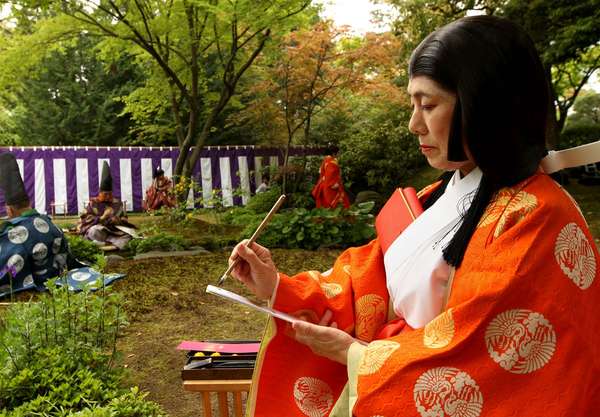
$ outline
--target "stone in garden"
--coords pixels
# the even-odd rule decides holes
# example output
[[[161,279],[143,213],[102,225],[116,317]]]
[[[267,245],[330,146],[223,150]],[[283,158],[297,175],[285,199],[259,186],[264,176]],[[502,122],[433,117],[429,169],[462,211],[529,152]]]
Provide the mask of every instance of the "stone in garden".
[[[112,254],[107,256],[106,257],[106,265],[108,266],[112,266],[121,262],[125,260],[125,258],[121,256]]]
[[[198,246],[199,247],[193,247],[188,250],[182,251],[151,251],[144,253],[136,255],[133,259],[135,260],[156,258],[169,257],[186,256],[190,256],[204,254],[209,254],[210,252],[203,248]]]

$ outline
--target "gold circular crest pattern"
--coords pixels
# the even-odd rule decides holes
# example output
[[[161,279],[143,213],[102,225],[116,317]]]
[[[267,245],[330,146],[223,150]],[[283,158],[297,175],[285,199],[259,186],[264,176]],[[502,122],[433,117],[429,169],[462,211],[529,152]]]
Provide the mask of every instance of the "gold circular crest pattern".
[[[342,289],[343,290],[341,285],[336,283],[321,283],[320,285],[325,295],[328,299],[336,296],[342,293]]]
[[[350,276],[351,274],[351,266],[348,264],[343,266],[343,270],[346,274]]]
[[[370,375],[380,370],[383,365],[396,350],[400,348],[400,344],[393,341],[379,340],[375,340],[368,345],[361,358],[358,369],[358,375]]]
[[[503,232],[512,226],[517,224],[536,208],[538,204],[536,196],[521,190],[517,192],[514,188],[502,188],[498,193],[494,200],[486,209],[477,227],[484,227],[498,221],[494,233],[495,238],[499,237]]]
[[[386,314],[386,308],[384,299],[378,295],[374,294],[367,294],[356,300],[356,336],[362,340],[371,340],[380,326],[384,323]]]
[[[413,392],[415,404],[418,412],[422,417],[479,417],[483,408],[483,397],[476,382],[468,373],[452,367],[439,367],[428,370],[417,379]]]
[[[528,374],[541,368],[549,362],[556,348],[556,334],[550,322],[540,313],[524,309],[513,309],[501,313],[492,320],[488,326],[484,337],[488,351],[492,359],[504,369],[514,374]]]
[[[424,327],[423,342],[426,347],[434,349],[438,348],[442,348],[448,345],[452,341],[455,331],[455,325],[452,313],[452,309],[449,309],[436,317]]]
[[[321,274],[317,271],[312,270],[308,272],[309,276],[316,282],[320,285],[325,295],[328,299],[336,296],[342,293],[343,289],[341,285],[337,283],[331,283],[321,282]]]
[[[590,243],[581,228],[575,223],[571,222],[563,227],[558,236],[555,245],[555,257],[558,264],[562,271],[582,290],[589,288],[594,280],[596,273],[596,260]]]
[[[310,270],[312,271],[308,271],[309,276],[314,280],[317,282],[320,282],[320,276],[321,276],[319,272],[318,271]]]
[[[334,402],[333,394],[331,389],[328,384],[318,378],[310,377],[301,377],[294,383],[294,398],[296,404],[303,414],[309,417],[322,417],[327,415],[332,407]]]

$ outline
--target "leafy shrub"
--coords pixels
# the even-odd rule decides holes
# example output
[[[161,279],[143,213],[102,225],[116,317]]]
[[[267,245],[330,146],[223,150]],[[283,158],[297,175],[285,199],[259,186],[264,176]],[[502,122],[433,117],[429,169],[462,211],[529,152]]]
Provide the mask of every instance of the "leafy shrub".
[[[567,127],[560,135],[560,143],[559,148],[562,149],[583,145],[600,139],[600,125],[575,125],[577,126]]]
[[[235,246],[239,241],[237,237],[208,235],[197,239],[197,244],[203,248],[207,250],[212,251],[229,247]]]
[[[419,152],[416,139],[411,136],[406,127],[395,125],[393,121],[387,120],[367,130],[362,130],[347,138],[340,146],[340,164],[345,181],[350,184],[350,188],[356,195],[359,191],[370,190],[375,191],[383,195],[390,195],[395,188],[401,185],[403,179],[411,175],[417,168],[423,164],[423,160]]]
[[[134,239],[129,241],[125,249],[130,251],[135,254],[145,253],[151,251],[174,251],[185,250],[191,245],[187,240],[180,236],[166,233],[159,233],[155,235],[144,239]]]
[[[246,207],[238,207],[240,206],[228,208],[221,216],[221,220],[223,224],[236,225],[244,225],[248,218],[253,218],[256,213]]]
[[[11,305],[4,315],[0,328],[0,361],[3,365],[0,371],[0,416],[7,417],[43,416],[54,417],[70,415],[95,417],[106,416],[157,417],[164,415],[157,404],[147,402],[136,390],[122,389],[123,369],[117,362],[116,342],[121,328],[127,324],[123,311],[121,297],[104,289],[95,293],[84,291],[75,294],[71,293],[64,287],[57,287],[52,280],[48,282],[49,293],[42,294],[38,301]]]
[[[315,249],[319,247],[342,246],[351,246],[363,243],[374,237],[373,216],[369,213],[372,209],[374,204],[370,201],[347,209],[337,208],[332,210],[322,208],[309,210],[303,209],[289,209],[276,214],[269,225],[258,239],[259,243],[268,247]],[[262,219],[262,216],[256,216],[247,225],[242,234],[242,238],[249,238]]]
[[[15,370],[11,373],[10,377],[3,381],[3,392],[7,394],[2,399],[5,407],[14,409],[12,415],[30,415],[28,411],[44,412],[51,415],[57,413],[61,408],[77,410],[88,405],[102,404],[109,400],[118,388],[119,374],[110,371],[110,356],[102,354],[98,349],[82,349],[69,351],[67,355],[60,346],[40,347],[31,353],[27,360],[26,366]]]
[[[67,235],[67,239],[71,253],[76,259],[83,262],[91,265],[97,263],[97,259],[99,255],[102,256],[103,254],[100,248],[94,243],[80,236],[73,236]]]
[[[390,195],[396,187],[406,185],[403,181],[413,176],[415,170],[424,165],[425,161],[419,150],[417,138],[409,132],[408,127],[410,116],[410,109],[400,104],[381,103],[366,99],[356,99],[353,108],[354,119],[351,127],[345,135],[341,136],[339,143],[339,160],[345,186],[355,195],[362,191],[368,190],[375,191],[385,196]]]
[[[281,188],[277,185],[273,185],[270,189],[265,192],[257,194],[251,197],[246,206],[248,210],[254,213],[267,213],[272,207],[280,196],[281,194]]]
[[[315,207],[315,201],[310,192],[301,192],[297,191],[299,192],[294,192],[288,195],[288,200],[287,207],[298,208],[311,209]]]
[[[86,409],[74,414],[73,417],[111,417],[115,416],[122,417],[161,417],[165,415],[159,405],[153,402],[146,400],[148,393],[140,393],[137,387],[132,387],[130,391],[112,399],[107,406],[91,409]]]
[[[166,207],[162,207],[148,214],[156,217],[161,216],[157,223],[164,226],[169,227],[177,226],[178,227],[185,227],[189,226],[195,213],[195,209],[189,209],[185,203],[172,208]]]

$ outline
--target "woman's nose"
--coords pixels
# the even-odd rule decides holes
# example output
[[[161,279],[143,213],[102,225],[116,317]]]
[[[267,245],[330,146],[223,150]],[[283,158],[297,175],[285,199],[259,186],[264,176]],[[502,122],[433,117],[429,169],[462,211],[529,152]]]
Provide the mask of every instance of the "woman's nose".
[[[411,116],[408,127],[410,132],[416,135],[424,135],[427,131],[426,126],[424,122],[421,114],[418,110],[414,110]]]

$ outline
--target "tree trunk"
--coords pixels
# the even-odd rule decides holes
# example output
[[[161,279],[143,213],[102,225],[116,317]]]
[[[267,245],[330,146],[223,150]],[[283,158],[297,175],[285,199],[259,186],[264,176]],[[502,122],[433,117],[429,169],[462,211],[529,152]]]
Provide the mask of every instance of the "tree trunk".
[[[228,89],[224,89],[221,94],[221,98],[208,117],[204,122],[202,129],[195,141],[193,151],[189,158],[188,164],[184,167],[183,176],[191,176],[193,168],[198,160],[204,144],[208,138],[210,130],[218,116],[226,106],[233,94],[233,92]]]
[[[304,132],[304,137],[305,145],[307,145],[310,143],[310,139],[311,119],[311,114],[309,113],[305,123]]]

